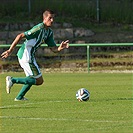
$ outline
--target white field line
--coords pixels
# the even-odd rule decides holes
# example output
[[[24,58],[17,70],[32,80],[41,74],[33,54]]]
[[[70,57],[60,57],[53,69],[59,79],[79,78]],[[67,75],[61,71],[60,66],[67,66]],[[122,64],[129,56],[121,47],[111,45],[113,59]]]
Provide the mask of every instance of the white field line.
[[[12,116],[0,116],[0,119],[17,119],[30,120],[34,120],[39,121],[37,120],[42,121],[74,121],[87,122],[102,123],[127,123],[127,121],[117,121],[103,120],[96,120],[82,119],[74,119],[60,118],[45,118],[31,117],[26,117]],[[22,104],[17,104],[4,106],[0,106],[0,109],[6,109],[14,107],[21,107],[25,106],[24,107],[28,105],[38,104],[42,103],[40,104],[50,103],[54,103],[67,102],[71,102],[69,101],[43,101],[41,102],[27,103],[28,102],[23,103],[25,102],[19,102]]]
[[[89,119],[91,120],[87,119],[74,119],[60,118],[46,118],[32,117],[26,117],[12,116],[0,116],[0,119],[15,119],[28,120],[43,121],[74,121],[72,122],[76,121],[81,122],[85,122],[100,123],[127,123],[127,121],[117,121],[103,120],[93,120]]]
[[[0,109],[12,108],[12,107],[22,107],[27,105],[33,105],[34,104],[35,105],[35,104],[40,104],[40,103],[43,104],[44,103],[45,104],[45,103],[60,103],[60,102],[68,102],[68,101],[42,101],[42,102],[34,102],[34,103],[28,103],[28,101],[16,101],[16,102],[19,102],[20,104],[14,104],[14,105],[6,105],[6,106],[0,106]],[[69,102],[70,102],[70,101]]]

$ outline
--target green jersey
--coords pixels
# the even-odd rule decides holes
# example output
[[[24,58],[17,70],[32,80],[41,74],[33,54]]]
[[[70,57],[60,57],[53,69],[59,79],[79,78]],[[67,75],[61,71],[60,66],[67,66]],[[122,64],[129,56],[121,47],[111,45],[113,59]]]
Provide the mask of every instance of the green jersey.
[[[56,46],[56,42],[55,44],[53,37],[53,32],[51,28],[45,28],[45,26],[43,22],[35,26],[31,29],[25,32],[24,32],[26,39],[24,43],[20,48],[17,54],[18,58],[19,58],[27,62],[32,62],[34,58],[35,53],[38,47],[43,43],[45,43],[50,47]]]

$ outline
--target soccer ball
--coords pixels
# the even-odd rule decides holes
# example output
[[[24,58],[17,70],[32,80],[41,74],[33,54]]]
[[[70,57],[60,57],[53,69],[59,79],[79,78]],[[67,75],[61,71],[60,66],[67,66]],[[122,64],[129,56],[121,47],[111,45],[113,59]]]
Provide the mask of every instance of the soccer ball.
[[[84,88],[79,89],[76,93],[76,99],[79,101],[85,101],[89,100],[90,96],[90,92],[86,89]]]

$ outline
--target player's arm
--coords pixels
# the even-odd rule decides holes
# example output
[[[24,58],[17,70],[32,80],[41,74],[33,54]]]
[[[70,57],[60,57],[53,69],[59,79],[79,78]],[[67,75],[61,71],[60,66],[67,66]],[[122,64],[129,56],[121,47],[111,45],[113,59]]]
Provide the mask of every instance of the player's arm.
[[[62,41],[58,48],[58,51],[60,51],[64,49],[69,47],[69,40],[65,40],[67,41]]]
[[[63,41],[61,42],[60,46],[56,46],[56,44],[53,38],[53,33],[52,31],[48,39],[44,41],[48,44],[49,48],[50,46],[51,51],[56,52],[58,52],[64,49],[64,48],[68,48],[69,46],[69,40]]]
[[[62,41],[60,45],[58,46],[56,46],[50,47],[51,51],[55,52],[55,53],[60,51],[64,49],[69,47],[69,40],[65,40],[67,41]]]
[[[17,35],[17,36],[11,45],[9,49],[2,53],[1,56],[2,58],[6,58],[11,54],[13,50],[19,42],[21,40],[23,40],[21,39],[25,37],[25,34],[23,33],[21,33]]]

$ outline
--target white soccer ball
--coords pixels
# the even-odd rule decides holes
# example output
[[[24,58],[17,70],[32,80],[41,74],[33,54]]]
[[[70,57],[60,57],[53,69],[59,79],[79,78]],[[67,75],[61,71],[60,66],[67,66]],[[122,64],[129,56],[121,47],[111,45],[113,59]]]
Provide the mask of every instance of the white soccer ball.
[[[79,89],[76,93],[76,99],[79,101],[85,101],[89,100],[90,96],[90,92],[86,89],[84,88]]]

